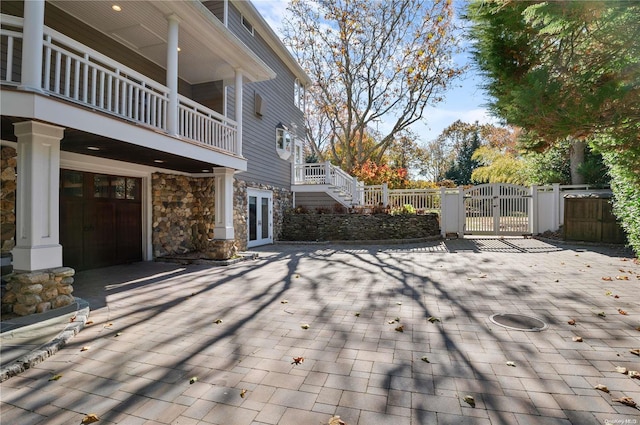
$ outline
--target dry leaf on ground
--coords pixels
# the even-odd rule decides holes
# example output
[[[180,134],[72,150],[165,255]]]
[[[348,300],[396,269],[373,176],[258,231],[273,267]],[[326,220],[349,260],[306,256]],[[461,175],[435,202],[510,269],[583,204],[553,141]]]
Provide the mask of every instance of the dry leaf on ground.
[[[83,346],[80,351],[86,351],[90,349],[90,346]]]
[[[292,364],[298,365],[302,363],[304,361],[304,357],[293,357],[293,361]]]
[[[394,329],[399,332],[404,332],[404,328],[402,325],[397,327]]]
[[[619,366],[616,367],[616,372],[623,374],[627,374],[628,372],[627,368]]]
[[[287,304],[288,302],[288,300],[284,299],[286,300],[281,300],[282,305],[283,304]]]
[[[198,381],[198,378],[195,376],[191,378],[189,382],[191,384],[192,384]]]
[[[440,319],[436,317],[432,316],[430,316],[427,320],[432,323],[440,322]]]
[[[48,381],[55,381],[59,380],[62,376],[61,374],[56,374],[58,375],[55,375],[48,379]]]
[[[356,317],[360,317],[360,312],[356,312],[355,315]]]
[[[627,312],[624,310],[619,308],[618,310],[619,314],[623,315],[627,315]]]
[[[427,363],[431,363],[430,362],[427,356],[424,356],[420,359],[423,361]]]
[[[243,398],[245,398],[247,391],[246,389],[242,389],[240,393],[240,397]]]
[[[640,349],[630,349],[629,352],[638,356],[640,356]]]
[[[600,317],[606,317],[606,313],[604,312],[600,312],[596,314]]]
[[[640,379],[640,372],[631,370],[633,371],[631,371],[628,372],[628,376],[632,378],[639,379]]]
[[[573,336],[573,341],[576,342],[583,342],[583,338],[579,336],[575,336],[574,338]]]
[[[570,319],[567,323],[571,325],[576,325],[576,321],[574,319]]]
[[[597,384],[594,388],[601,391],[608,393],[610,392],[607,386],[602,384]]]
[[[83,418],[81,424],[85,425],[88,424],[94,423],[99,421],[99,417],[94,413],[90,413]]]
[[[629,277],[627,276],[616,276],[616,279],[619,280],[629,280]]]
[[[605,281],[610,281],[614,280],[609,276],[605,276],[607,277],[602,277],[602,280]]]
[[[507,364],[505,365],[512,367],[516,367],[515,363],[513,361],[509,361],[505,363]]]
[[[344,421],[340,419],[340,416],[334,416],[329,420],[328,425],[348,425]]]
[[[85,326],[92,325],[94,322],[91,320],[90,320],[86,322],[85,325]]]
[[[223,323],[223,320],[219,319],[218,319],[214,321],[215,324],[219,324]]]
[[[463,400],[472,407],[475,407],[475,401],[474,397],[470,395],[465,395],[467,396],[464,396]]]
[[[301,327],[303,329],[309,329],[310,327],[310,325],[308,324],[302,324]]]
[[[613,402],[619,402],[623,404],[627,405],[631,407],[636,407],[636,402],[630,397],[621,397],[623,398],[616,399],[612,399]]]

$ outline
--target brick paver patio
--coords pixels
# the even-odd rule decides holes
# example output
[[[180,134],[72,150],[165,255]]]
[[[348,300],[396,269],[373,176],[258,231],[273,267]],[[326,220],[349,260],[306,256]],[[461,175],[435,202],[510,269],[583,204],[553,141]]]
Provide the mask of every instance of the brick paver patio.
[[[79,424],[85,414],[96,413],[103,424],[321,425],[337,414],[349,425],[482,424],[640,424],[640,411],[613,400],[626,396],[640,402],[640,381],[616,371],[617,366],[640,371],[640,358],[629,351],[640,347],[640,269],[623,250],[557,245],[531,239],[474,239],[407,245],[372,246],[278,245],[259,249],[259,259],[225,267],[144,263],[78,273],[75,295],[90,301],[92,322],[62,350],[33,369],[0,384],[2,424]],[[517,313],[538,317],[550,326],[542,332],[527,332],[502,328],[488,320],[495,313]],[[610,394],[594,388],[597,384],[607,385]],[[464,401],[465,396],[473,396],[475,407]],[[293,357],[303,357],[301,364],[294,364]]]

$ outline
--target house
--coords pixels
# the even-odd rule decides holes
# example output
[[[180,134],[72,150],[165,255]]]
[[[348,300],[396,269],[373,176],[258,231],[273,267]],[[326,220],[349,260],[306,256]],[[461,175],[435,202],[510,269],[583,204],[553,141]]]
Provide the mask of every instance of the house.
[[[2,252],[5,263],[10,251],[14,271],[46,270],[64,266],[79,270],[152,259],[198,250],[217,252],[219,258],[228,258],[234,251],[272,242],[280,231],[283,211],[292,206],[293,163],[302,163],[304,130],[303,101],[309,79],[250,1],[227,0],[131,1],[2,0],[1,6],[2,222]]]

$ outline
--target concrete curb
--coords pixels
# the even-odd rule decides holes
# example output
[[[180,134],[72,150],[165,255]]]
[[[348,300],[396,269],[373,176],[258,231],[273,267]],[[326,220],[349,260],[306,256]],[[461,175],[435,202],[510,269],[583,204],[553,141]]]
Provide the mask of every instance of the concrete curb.
[[[0,382],[3,382],[42,362],[56,353],[62,348],[78,333],[83,329],[88,319],[90,313],[90,309],[86,301],[76,298],[79,307],[76,313],[74,321],[69,323],[62,332],[49,342],[44,344],[31,352],[17,359],[13,362],[0,369]]]

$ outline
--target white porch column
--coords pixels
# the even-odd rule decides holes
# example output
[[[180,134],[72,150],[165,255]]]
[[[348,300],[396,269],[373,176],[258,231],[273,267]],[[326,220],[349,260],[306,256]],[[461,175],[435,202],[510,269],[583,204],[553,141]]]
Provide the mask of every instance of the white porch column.
[[[33,121],[28,121],[14,124],[17,140],[17,164],[16,245],[12,252],[14,270],[31,271],[58,267],[62,266],[62,247],[59,243],[59,199],[60,143],[64,133],[64,128]]]
[[[45,0],[24,1],[24,18],[23,35],[22,58],[22,79],[20,87],[22,90],[42,91],[42,64],[43,48],[44,26]]]
[[[167,49],[167,61],[166,84],[169,89],[169,99],[167,115],[167,132],[173,136],[177,136],[179,127],[178,120],[178,107],[179,103],[178,96],[178,51],[179,29],[179,18],[174,14],[167,17],[168,24]]]
[[[236,70],[235,73],[235,120],[237,124],[237,144],[236,153],[242,156],[243,128],[243,74],[241,70]]]
[[[234,239],[233,207],[234,199],[233,194],[234,188],[233,186],[235,170],[228,168],[214,168],[213,172],[215,177],[215,212],[214,239],[223,240],[230,240]]]

